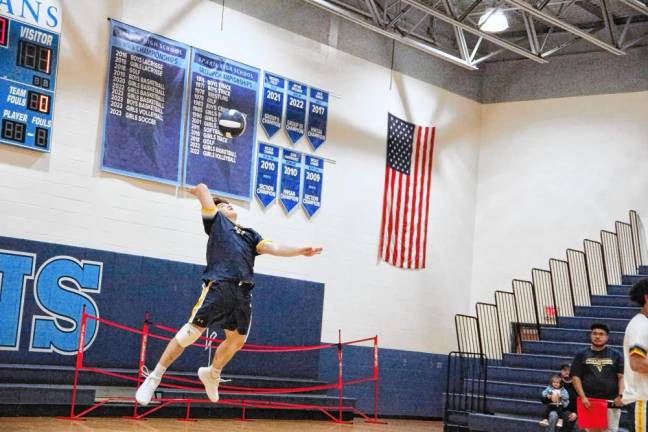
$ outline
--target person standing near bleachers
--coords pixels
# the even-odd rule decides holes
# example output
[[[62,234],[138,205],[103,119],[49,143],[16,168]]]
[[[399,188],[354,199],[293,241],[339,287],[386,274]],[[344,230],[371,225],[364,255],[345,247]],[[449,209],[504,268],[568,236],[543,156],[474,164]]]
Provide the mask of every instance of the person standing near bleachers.
[[[648,394],[648,360],[647,356],[648,348],[648,278],[636,282],[631,289],[629,295],[631,300],[641,306],[641,310],[629,323],[625,331],[623,347],[625,363],[629,366],[626,375],[625,389],[623,395],[623,403],[627,405],[635,402],[635,432],[646,432],[646,422]]]
[[[590,337],[591,341],[591,346],[576,354],[573,361],[571,370],[576,391],[584,407],[589,409],[591,404],[588,398],[602,399],[612,401],[608,411],[608,427],[604,429],[587,429],[587,432],[618,432],[621,412],[620,408],[623,404],[621,399],[624,389],[624,362],[623,355],[616,350],[607,346],[609,331],[608,325],[600,323],[594,323],[591,327]]]

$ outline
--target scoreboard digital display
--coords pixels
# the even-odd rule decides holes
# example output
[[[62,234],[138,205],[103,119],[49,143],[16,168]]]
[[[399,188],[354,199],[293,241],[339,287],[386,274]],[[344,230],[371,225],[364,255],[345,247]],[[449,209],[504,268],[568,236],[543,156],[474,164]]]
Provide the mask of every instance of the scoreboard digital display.
[[[59,35],[53,31],[0,14],[0,143],[18,146],[40,151],[50,152],[50,145],[55,84],[58,59]]]

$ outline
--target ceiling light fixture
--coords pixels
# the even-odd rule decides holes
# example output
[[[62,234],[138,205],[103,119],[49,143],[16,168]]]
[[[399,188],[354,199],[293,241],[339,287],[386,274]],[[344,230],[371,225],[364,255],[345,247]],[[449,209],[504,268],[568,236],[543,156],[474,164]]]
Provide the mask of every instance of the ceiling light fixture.
[[[498,33],[506,30],[509,26],[508,20],[506,16],[503,11],[498,8],[487,8],[483,15],[479,18],[478,25],[479,29],[485,32],[494,33]]]

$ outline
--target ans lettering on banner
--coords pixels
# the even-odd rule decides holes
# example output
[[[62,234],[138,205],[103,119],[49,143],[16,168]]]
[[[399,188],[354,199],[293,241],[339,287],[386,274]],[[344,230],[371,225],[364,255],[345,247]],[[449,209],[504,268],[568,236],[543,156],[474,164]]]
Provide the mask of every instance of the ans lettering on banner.
[[[300,190],[300,185],[302,166],[302,153],[284,149],[282,151],[282,159],[280,187],[280,201],[288,214],[299,204]]]
[[[288,83],[285,128],[290,139],[293,144],[297,143],[305,134],[306,111],[307,99],[307,94],[308,87],[301,83],[289,80]]]
[[[264,84],[261,114],[261,125],[269,139],[280,129],[283,122],[283,105],[285,97],[285,91],[286,80],[280,76],[265,72],[264,75]]]
[[[329,93],[315,88],[310,88],[309,99],[309,103],[307,135],[308,140],[316,151],[326,140],[327,136],[327,125]]]
[[[301,200],[302,206],[310,219],[321,207],[321,202],[323,179],[323,159],[314,157],[309,155],[305,155],[304,178],[304,182]]]
[[[255,191],[257,198],[263,207],[267,207],[274,202],[277,196],[277,184],[280,161],[279,156],[279,148],[271,145],[260,142],[258,148],[256,186]]]

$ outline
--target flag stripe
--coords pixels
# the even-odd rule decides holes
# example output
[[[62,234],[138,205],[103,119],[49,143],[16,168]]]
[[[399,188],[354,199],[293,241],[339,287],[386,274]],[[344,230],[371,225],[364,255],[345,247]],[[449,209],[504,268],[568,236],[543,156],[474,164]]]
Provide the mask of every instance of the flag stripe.
[[[425,183],[425,171],[424,169],[426,165],[426,154],[428,135],[428,128],[425,128],[425,139],[423,142],[423,147],[421,151],[422,157],[421,173],[419,193],[418,200],[417,204],[419,208],[416,225],[416,253],[414,261],[415,264],[414,267],[416,269],[420,268],[421,250],[420,252],[421,240],[421,227],[422,213],[423,209],[421,205],[423,198]]]
[[[390,207],[387,238],[387,248],[385,261],[390,262],[391,243],[392,237],[392,224],[393,212],[394,204],[393,206],[394,190],[394,182],[397,172],[392,170],[391,174],[390,189]]]
[[[418,184],[418,176],[419,160],[418,156],[420,152],[420,148],[422,132],[422,129],[418,126],[416,135],[417,137],[415,149],[415,154],[413,155],[414,163],[414,177],[412,192],[413,200],[416,196],[416,191]],[[417,206],[412,203],[412,211],[411,218],[409,226],[410,228],[408,262],[407,268],[411,268],[412,262],[413,241],[414,235],[414,230],[413,230],[416,211]]]
[[[435,132],[436,132],[435,128],[432,128],[430,147],[429,161],[428,166],[427,193],[425,214],[424,233],[423,256],[423,260],[422,265],[423,269],[425,266],[427,254],[427,232],[429,212],[430,192],[431,181],[432,163],[433,154],[434,146]]]
[[[380,243],[379,248],[381,256],[382,255],[384,240],[385,228],[386,220],[386,214],[387,206],[383,204],[381,224],[380,239]],[[383,202],[384,204],[387,196],[388,189],[389,169],[385,169],[385,173],[384,191],[383,198]]]

